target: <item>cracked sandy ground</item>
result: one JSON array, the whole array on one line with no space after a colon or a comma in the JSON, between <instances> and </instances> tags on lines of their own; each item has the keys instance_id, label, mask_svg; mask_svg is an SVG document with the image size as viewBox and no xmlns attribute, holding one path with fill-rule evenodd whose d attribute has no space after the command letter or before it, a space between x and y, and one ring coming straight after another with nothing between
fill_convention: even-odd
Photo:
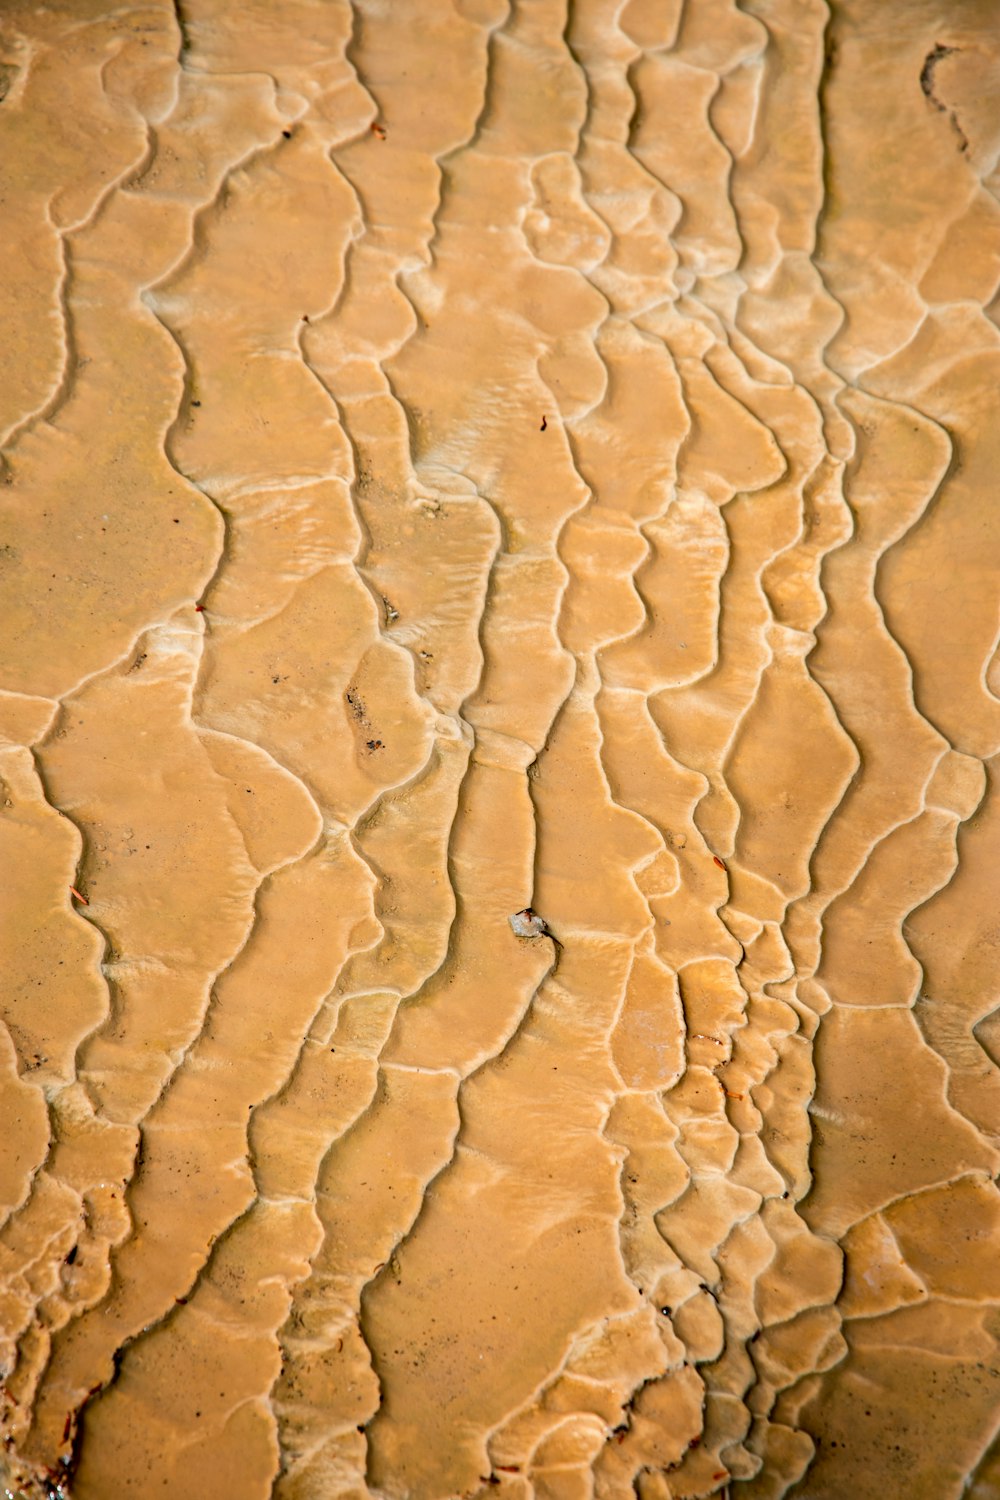
<instances>
[{"instance_id":1,"label":"cracked sandy ground","mask_svg":"<svg viewBox=\"0 0 1000 1500\"><path fill-rule=\"evenodd\" d=\"M1000 1493L1000 978L997 682L1000 45L992 1L726 0L187 0L7 2L0 13L2 219L0 854L4 870L0 1050L0 1403L7 1494L226 1500L484 1499L994 1500Z\"/></svg>"}]
</instances>

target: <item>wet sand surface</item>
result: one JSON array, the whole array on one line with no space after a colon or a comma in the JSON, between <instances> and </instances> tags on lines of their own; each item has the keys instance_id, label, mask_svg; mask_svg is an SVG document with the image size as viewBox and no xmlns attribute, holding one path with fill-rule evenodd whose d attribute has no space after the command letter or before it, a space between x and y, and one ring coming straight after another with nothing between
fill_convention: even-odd
<instances>
[{"instance_id":1,"label":"wet sand surface","mask_svg":"<svg viewBox=\"0 0 1000 1500\"><path fill-rule=\"evenodd\" d=\"M0 1060L0 1398L7 1494L238 1500L624 1499L987 1500L1000 1495L1000 990L997 605L1000 42L992 0L744 0L356 0L6 2L0 15L2 222L0 854L4 870Z\"/></svg>"}]
</instances>

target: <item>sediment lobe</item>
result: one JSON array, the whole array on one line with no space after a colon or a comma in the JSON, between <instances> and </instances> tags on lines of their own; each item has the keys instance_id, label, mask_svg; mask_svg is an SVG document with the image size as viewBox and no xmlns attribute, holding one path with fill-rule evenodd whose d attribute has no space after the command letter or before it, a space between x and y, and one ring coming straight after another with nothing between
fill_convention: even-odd
<instances>
[{"instance_id":1,"label":"sediment lobe","mask_svg":"<svg viewBox=\"0 0 1000 1500\"><path fill-rule=\"evenodd\" d=\"M749 0L397 3L7 4L0 21L4 380L2 385L0 839L6 879L0 1043L0 1468L8 1494L301 1500L508 1495L514 1500L994 1496L1000 1483L1000 1284L998 1280L997 613L996 425L1000 48L993 5Z\"/></svg>"}]
</instances>

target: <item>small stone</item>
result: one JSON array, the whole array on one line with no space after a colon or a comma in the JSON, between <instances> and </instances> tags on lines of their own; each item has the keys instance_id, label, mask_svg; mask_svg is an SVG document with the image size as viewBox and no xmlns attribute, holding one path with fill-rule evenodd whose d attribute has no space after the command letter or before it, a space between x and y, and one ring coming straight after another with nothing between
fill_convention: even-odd
<instances>
[{"instance_id":1,"label":"small stone","mask_svg":"<svg viewBox=\"0 0 1000 1500\"><path fill-rule=\"evenodd\" d=\"M532 938L549 935L549 930L545 921L529 907L518 912L509 917L509 922L515 934L521 937Z\"/></svg>"}]
</instances>

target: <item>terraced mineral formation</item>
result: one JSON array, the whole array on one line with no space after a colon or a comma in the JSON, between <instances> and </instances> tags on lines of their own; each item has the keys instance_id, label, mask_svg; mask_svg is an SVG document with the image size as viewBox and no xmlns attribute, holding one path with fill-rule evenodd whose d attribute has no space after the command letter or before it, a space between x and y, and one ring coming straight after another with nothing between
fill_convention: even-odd
<instances>
[{"instance_id":1,"label":"terraced mineral formation","mask_svg":"<svg viewBox=\"0 0 1000 1500\"><path fill-rule=\"evenodd\" d=\"M2 579L0 1153L0 1414L7 1495L139 1500L630 1500L992 1500L1000 1494L1000 984L998 755L1000 39L991 0L257 0L7 0L0 14Z\"/></svg>"}]
</instances>

